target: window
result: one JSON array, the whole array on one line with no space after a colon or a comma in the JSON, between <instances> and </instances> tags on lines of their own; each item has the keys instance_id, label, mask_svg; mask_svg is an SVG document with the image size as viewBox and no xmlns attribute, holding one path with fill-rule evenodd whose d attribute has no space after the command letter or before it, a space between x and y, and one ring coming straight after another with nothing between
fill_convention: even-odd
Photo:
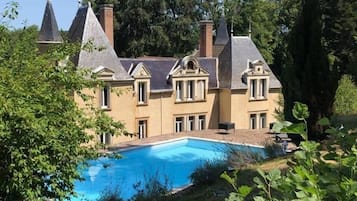
<instances>
[{"instance_id":1,"label":"window","mask_svg":"<svg viewBox=\"0 0 357 201\"><path fill-rule=\"evenodd\" d=\"M175 122L175 131L176 133L184 131L183 130L183 117L176 117Z\"/></svg>"},{"instance_id":2,"label":"window","mask_svg":"<svg viewBox=\"0 0 357 201\"><path fill-rule=\"evenodd\" d=\"M103 144L107 145L111 144L111 134L107 133L104 133L99 136L100 140L100 143Z\"/></svg>"},{"instance_id":3,"label":"window","mask_svg":"<svg viewBox=\"0 0 357 201\"><path fill-rule=\"evenodd\" d=\"M266 128L266 113L261 113L260 116L260 128Z\"/></svg>"},{"instance_id":4,"label":"window","mask_svg":"<svg viewBox=\"0 0 357 201\"><path fill-rule=\"evenodd\" d=\"M191 80L187 82L187 100L193 100L194 98L194 82L195 81Z\"/></svg>"},{"instance_id":5,"label":"window","mask_svg":"<svg viewBox=\"0 0 357 201\"><path fill-rule=\"evenodd\" d=\"M187 69L192 70L194 70L194 65L193 61L189 61L187 64Z\"/></svg>"},{"instance_id":6,"label":"window","mask_svg":"<svg viewBox=\"0 0 357 201\"><path fill-rule=\"evenodd\" d=\"M139 104L143 104L147 102L147 98L146 96L147 92L146 85L147 87L146 82L139 82L138 85L138 102Z\"/></svg>"},{"instance_id":7,"label":"window","mask_svg":"<svg viewBox=\"0 0 357 201\"><path fill-rule=\"evenodd\" d=\"M193 116L189 116L188 118L187 131L191 131L195 130L195 117Z\"/></svg>"},{"instance_id":8,"label":"window","mask_svg":"<svg viewBox=\"0 0 357 201\"><path fill-rule=\"evenodd\" d=\"M204 130L206 126L205 117L205 115L199 115L199 130Z\"/></svg>"},{"instance_id":9,"label":"window","mask_svg":"<svg viewBox=\"0 0 357 201\"><path fill-rule=\"evenodd\" d=\"M250 129L256 129L256 114L251 114L250 117Z\"/></svg>"},{"instance_id":10,"label":"window","mask_svg":"<svg viewBox=\"0 0 357 201\"><path fill-rule=\"evenodd\" d=\"M183 82L181 81L176 81L176 101L182 101L183 97Z\"/></svg>"},{"instance_id":11,"label":"window","mask_svg":"<svg viewBox=\"0 0 357 201\"><path fill-rule=\"evenodd\" d=\"M259 86L260 90L260 94L261 98L266 98L266 90L267 92L266 85L267 87L266 83L266 79L261 79L260 82L260 88Z\"/></svg>"},{"instance_id":12,"label":"window","mask_svg":"<svg viewBox=\"0 0 357 201\"><path fill-rule=\"evenodd\" d=\"M199 100L205 100L205 80L199 80L198 83L198 93L197 95Z\"/></svg>"},{"instance_id":13,"label":"window","mask_svg":"<svg viewBox=\"0 0 357 201\"><path fill-rule=\"evenodd\" d=\"M139 120L138 125L138 138L141 139L146 138L147 136L147 121L145 120Z\"/></svg>"},{"instance_id":14,"label":"window","mask_svg":"<svg viewBox=\"0 0 357 201\"><path fill-rule=\"evenodd\" d=\"M105 109L108 108L109 108L109 104L110 90L109 86L104 86L101 90L101 108Z\"/></svg>"},{"instance_id":15,"label":"window","mask_svg":"<svg viewBox=\"0 0 357 201\"><path fill-rule=\"evenodd\" d=\"M258 80L252 79L250 81L250 99L255 99L256 97L256 81Z\"/></svg>"}]
</instances>

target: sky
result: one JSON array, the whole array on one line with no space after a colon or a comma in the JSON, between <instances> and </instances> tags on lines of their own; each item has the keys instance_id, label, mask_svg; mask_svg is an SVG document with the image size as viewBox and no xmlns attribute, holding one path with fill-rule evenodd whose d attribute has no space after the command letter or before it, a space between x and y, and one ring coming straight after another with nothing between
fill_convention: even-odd
<instances>
[{"instance_id":1,"label":"sky","mask_svg":"<svg viewBox=\"0 0 357 201\"><path fill-rule=\"evenodd\" d=\"M47 0L12 0L19 3L19 9L18 7L19 14L17 19L9 22L9 26L16 29L18 28L22 28L25 26L37 25L40 29L41 25L43 16ZM78 0L51 0L58 26L60 30L68 30L74 18L78 8ZM0 13L3 13L5 7L7 3L11 1L11 0L0 0Z\"/></svg>"}]
</instances>

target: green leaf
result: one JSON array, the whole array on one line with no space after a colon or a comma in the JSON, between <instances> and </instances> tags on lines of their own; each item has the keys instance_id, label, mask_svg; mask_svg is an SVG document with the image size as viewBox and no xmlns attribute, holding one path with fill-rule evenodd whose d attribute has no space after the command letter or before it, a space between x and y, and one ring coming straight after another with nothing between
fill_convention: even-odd
<instances>
[{"instance_id":1,"label":"green leaf","mask_svg":"<svg viewBox=\"0 0 357 201\"><path fill-rule=\"evenodd\" d=\"M292 112L293 116L298 120L304 120L308 118L309 116L308 106L305 104L299 102L295 102Z\"/></svg>"},{"instance_id":2,"label":"green leaf","mask_svg":"<svg viewBox=\"0 0 357 201\"><path fill-rule=\"evenodd\" d=\"M281 133L281 129L282 129L291 125L292 123L288 121L280 121L275 123L274 124L272 130L272 132L277 133Z\"/></svg>"},{"instance_id":3,"label":"green leaf","mask_svg":"<svg viewBox=\"0 0 357 201\"><path fill-rule=\"evenodd\" d=\"M324 126L330 126L330 122L328 118L324 117L325 118L320 119L318 122L319 125Z\"/></svg>"},{"instance_id":4,"label":"green leaf","mask_svg":"<svg viewBox=\"0 0 357 201\"><path fill-rule=\"evenodd\" d=\"M238 188L238 190L239 193L242 197L246 197L249 193L250 195L250 191L251 192L253 188L245 185L244 185Z\"/></svg>"},{"instance_id":5,"label":"green leaf","mask_svg":"<svg viewBox=\"0 0 357 201\"><path fill-rule=\"evenodd\" d=\"M293 124L289 126L282 129L281 128L281 132L283 132L291 134L297 134L302 136L304 140L307 140L307 134L305 128L306 130L305 124L303 123L296 123L298 124Z\"/></svg>"}]
</instances>

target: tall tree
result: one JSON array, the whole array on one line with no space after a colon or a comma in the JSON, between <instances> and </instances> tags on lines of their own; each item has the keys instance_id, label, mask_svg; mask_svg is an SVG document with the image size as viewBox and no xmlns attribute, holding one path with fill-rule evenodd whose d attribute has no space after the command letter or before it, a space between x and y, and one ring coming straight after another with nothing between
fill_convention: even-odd
<instances>
[{"instance_id":1,"label":"tall tree","mask_svg":"<svg viewBox=\"0 0 357 201\"><path fill-rule=\"evenodd\" d=\"M302 3L302 9L290 34L288 48L290 55L287 65L283 70L283 91L285 99L285 110L288 119L292 119L291 110L295 101L304 102L309 106L311 113L308 123L308 127L312 135L319 133L321 131L317 124L318 119L324 117L329 117L332 113L334 98L340 76L338 67L334 65L329 65L327 53L332 50L324 48L324 40L322 32L324 23L323 18L323 8L319 0L304 0Z\"/></svg>"},{"instance_id":2,"label":"tall tree","mask_svg":"<svg viewBox=\"0 0 357 201\"><path fill-rule=\"evenodd\" d=\"M122 132L123 126L120 122L115 122L104 114L90 105L86 108L79 108L73 98L73 92L79 95L90 104L90 97L80 93L85 88L94 87L101 83L94 80L84 79L86 73L79 71L68 61L66 66L58 65L68 56L72 55L79 50L78 46L65 44L51 48L47 53L40 54L36 44L38 30L32 27L14 32L4 26L0 25L0 162L0 200L6 201L21 200L44 200L48 198L64 200L75 194L73 181L80 179L78 168L88 158L95 156L93 149L89 146L82 146L92 138L87 133L88 129L98 133L103 131Z\"/></svg>"}]
</instances>

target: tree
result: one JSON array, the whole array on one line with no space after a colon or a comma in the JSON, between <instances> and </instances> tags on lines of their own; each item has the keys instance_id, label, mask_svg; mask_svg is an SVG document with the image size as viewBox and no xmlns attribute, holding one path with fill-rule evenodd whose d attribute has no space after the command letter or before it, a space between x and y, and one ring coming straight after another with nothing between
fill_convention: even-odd
<instances>
[{"instance_id":1,"label":"tree","mask_svg":"<svg viewBox=\"0 0 357 201\"><path fill-rule=\"evenodd\" d=\"M339 31L335 28L341 26L337 24L341 16L343 22L348 22L356 20L356 16L350 15L351 11L347 7L352 5L347 4L348 1L344 1L343 8L339 8L336 15L331 12L327 12L332 2L325 4L318 0L301 1L301 10L293 28L289 34L288 38L288 54L285 62L286 66L282 69L282 76L283 92L285 100L285 113L288 120L293 120L292 115L290 112L295 101L306 102L312 112L308 122L309 131L314 135L322 131L317 124L317 120L323 117L330 117L333 112L333 104L336 90L338 85L338 81L343 73L346 72L346 67L349 62L350 55L353 51L344 39L336 35ZM343 31L346 36L354 35L355 31L352 26L348 26ZM329 23L334 20L336 23Z\"/></svg>"},{"instance_id":2,"label":"tree","mask_svg":"<svg viewBox=\"0 0 357 201\"><path fill-rule=\"evenodd\" d=\"M335 101L334 104L335 112L339 114L352 114L357 113L357 87L354 83L351 76L347 75L343 76L339 82L339 85L336 91Z\"/></svg>"},{"instance_id":3,"label":"tree","mask_svg":"<svg viewBox=\"0 0 357 201\"><path fill-rule=\"evenodd\" d=\"M87 73L79 71L68 61L66 66L60 65L66 57L72 55L79 50L79 46L65 44L54 47L44 54L40 54L36 43L38 31L33 28L19 30L15 33L4 26L0 25L0 162L0 200L8 201L17 200L42 200L48 198L54 198L60 200L66 199L75 194L73 182L81 178L78 169L86 159L94 157L93 147L83 145L90 141L92 137L86 133L90 130L94 132L108 131L123 132L123 125L119 122L115 122L99 110L87 108L79 108L72 97L75 92L85 100L92 98L80 93L85 88L97 87L101 82L84 78Z\"/></svg>"},{"instance_id":4,"label":"tree","mask_svg":"<svg viewBox=\"0 0 357 201\"><path fill-rule=\"evenodd\" d=\"M272 53L276 47L279 28L277 24L279 9L277 1L250 0L240 1L229 0L224 2L224 6L226 10L227 19L230 29L233 21L233 29L235 35L249 35L249 28L251 25L251 35L252 39L263 56L263 57L269 64L273 63L274 59Z\"/></svg>"},{"instance_id":5,"label":"tree","mask_svg":"<svg viewBox=\"0 0 357 201\"><path fill-rule=\"evenodd\" d=\"M114 3L115 27L115 49L118 55L122 57L135 57L147 55L162 56L171 56L184 55L190 53L196 48L198 41L198 23L200 19L199 1L184 0L174 1L165 1L157 0L149 1L135 0L131 1L121 0L109 1ZM104 0L96 0L95 5L109 2Z\"/></svg>"}]
</instances>

